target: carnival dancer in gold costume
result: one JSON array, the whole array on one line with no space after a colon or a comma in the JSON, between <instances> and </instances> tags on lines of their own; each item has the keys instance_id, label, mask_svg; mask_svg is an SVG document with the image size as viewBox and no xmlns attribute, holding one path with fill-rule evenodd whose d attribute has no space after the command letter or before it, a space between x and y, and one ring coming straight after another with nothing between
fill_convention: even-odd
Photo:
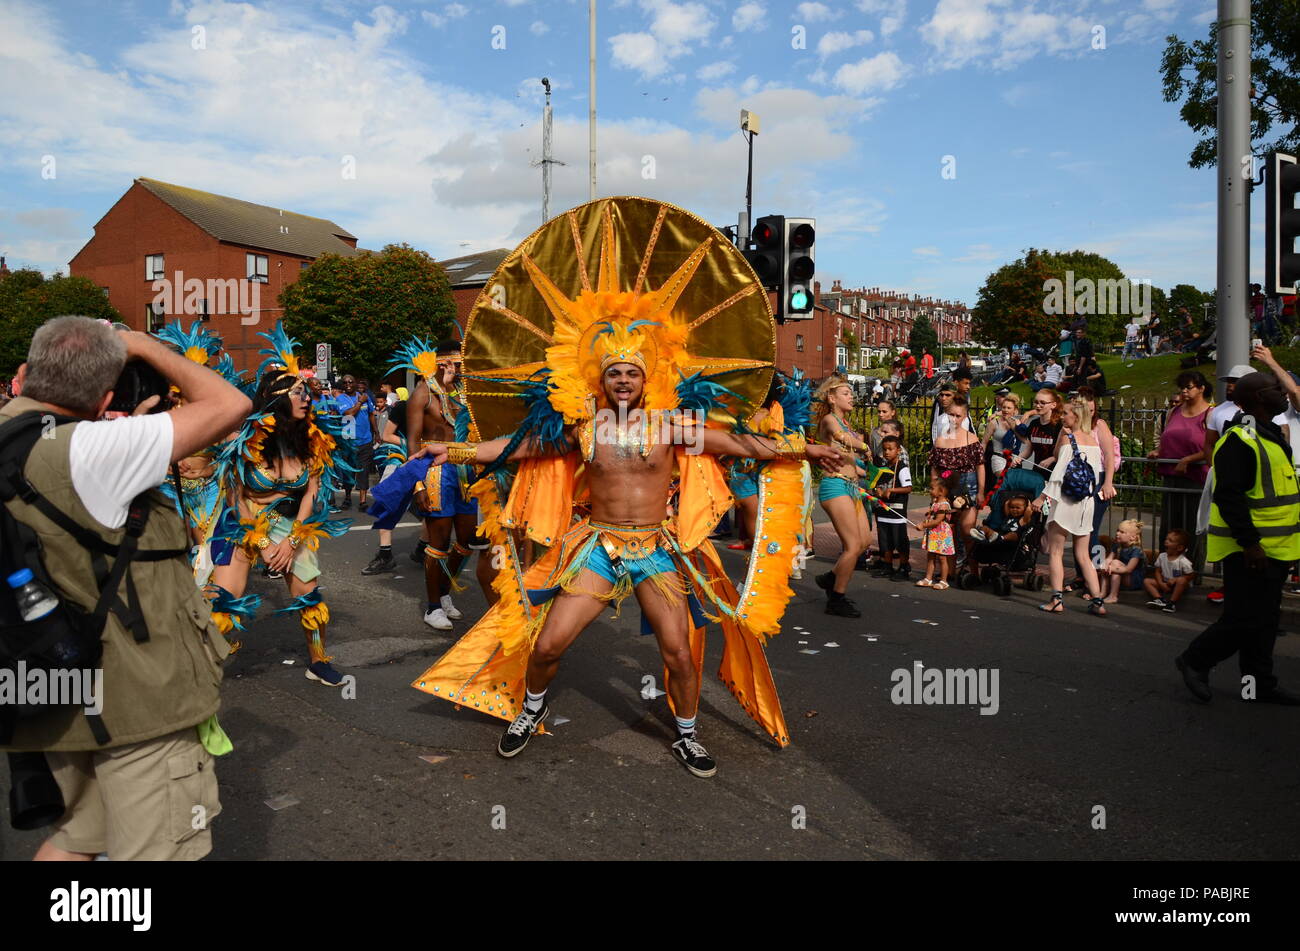
<instances>
[{"instance_id":1,"label":"carnival dancer in gold costume","mask_svg":"<svg viewBox=\"0 0 1300 951\"><path fill-rule=\"evenodd\" d=\"M517 756L547 717L546 693L566 649L607 606L635 593L642 610L642 629L658 638L669 700L677 722L676 758L696 776L712 776L717 766L697 738L696 721L706 620L720 620L726 641L719 676L754 720L781 746L788 744L788 733L761 644L780 628L804 517L805 458L835 467L842 459L833 448L806 444L775 404L758 434L745 427L771 384L774 329L766 296L745 260L712 227L678 208L646 199L618 198L585 204L545 225L504 261L470 316L465 345L466 392L475 435L511 434L488 442L428 446L417 453L433 462L486 466L471 490L484 509L484 527L505 564L493 584L501 598L460 642L413 683L420 690L510 721L497 747L503 757ZM747 578L738 593L707 536L733 502L718 455L768 460L759 478L759 515ZM549 550L524 572L510 530L515 527ZM501 499L494 473L510 461L520 464L507 499ZM664 518L673 477L678 479L677 514Z\"/></svg>"}]
</instances>

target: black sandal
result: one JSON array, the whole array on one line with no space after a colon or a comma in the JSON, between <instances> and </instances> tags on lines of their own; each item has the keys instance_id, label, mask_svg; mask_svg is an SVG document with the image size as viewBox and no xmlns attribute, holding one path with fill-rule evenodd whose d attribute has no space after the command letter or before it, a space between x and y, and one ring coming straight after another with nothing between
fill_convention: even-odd
<instances>
[{"instance_id":1,"label":"black sandal","mask_svg":"<svg viewBox=\"0 0 1300 951\"><path fill-rule=\"evenodd\" d=\"M1048 613L1052 613L1056 614L1063 613L1064 609L1063 603L1064 591L1056 591L1054 590L1048 603L1040 605L1039 610Z\"/></svg>"},{"instance_id":2,"label":"black sandal","mask_svg":"<svg viewBox=\"0 0 1300 951\"><path fill-rule=\"evenodd\" d=\"M1104 606L1104 599L1100 597L1090 598L1089 613L1101 617L1107 616L1107 612Z\"/></svg>"}]
</instances>

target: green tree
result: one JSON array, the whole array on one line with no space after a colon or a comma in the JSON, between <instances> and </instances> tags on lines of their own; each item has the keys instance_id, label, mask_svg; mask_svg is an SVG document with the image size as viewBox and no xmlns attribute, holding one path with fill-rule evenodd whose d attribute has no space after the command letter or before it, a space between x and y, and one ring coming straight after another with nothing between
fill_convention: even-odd
<instances>
[{"instance_id":1,"label":"green tree","mask_svg":"<svg viewBox=\"0 0 1300 951\"><path fill-rule=\"evenodd\" d=\"M8 273L0 282L0 374L10 377L25 360L32 336L45 321L57 316L79 315L116 321L123 319L99 287L85 277L68 277L58 273L47 280L38 270L21 269Z\"/></svg>"},{"instance_id":2,"label":"green tree","mask_svg":"<svg viewBox=\"0 0 1300 951\"><path fill-rule=\"evenodd\" d=\"M332 343L335 367L376 379L387 372L392 353L413 334L435 342L449 334L455 319L455 305L445 271L426 253L402 244L385 246L381 252L364 252L356 256L322 255L279 295L286 331L308 347L319 341Z\"/></svg>"},{"instance_id":3,"label":"green tree","mask_svg":"<svg viewBox=\"0 0 1300 951\"><path fill-rule=\"evenodd\" d=\"M1251 140L1260 144L1259 151L1280 150L1294 153L1300 146L1300 4L1295 0L1256 0L1251 5ZM1189 165L1194 168L1214 166L1217 160L1217 22L1210 23L1208 39L1187 43L1174 34L1168 35L1160 66L1166 102L1182 102L1179 115L1194 132L1202 135L1190 154ZM1270 142L1263 141L1276 128L1277 137Z\"/></svg>"},{"instance_id":4,"label":"green tree","mask_svg":"<svg viewBox=\"0 0 1300 951\"><path fill-rule=\"evenodd\" d=\"M1143 303L1130 293L1137 285L1115 284L1127 280L1117 264L1095 253L1082 251L1052 252L1031 248L1019 259L998 269L986 279L972 313L972 337L1004 347L1024 343L1047 348L1059 339L1060 330L1080 317L1087 319L1090 336L1101 346L1118 338L1123 326ZM1157 302L1152 288L1152 305Z\"/></svg>"},{"instance_id":5,"label":"green tree","mask_svg":"<svg viewBox=\"0 0 1300 951\"><path fill-rule=\"evenodd\" d=\"M1178 284L1169 293L1169 313L1177 313L1180 308L1186 308L1197 327L1203 329L1206 321L1205 303L1211 305L1209 313L1213 315L1216 302L1216 295L1214 291L1202 291L1190 284Z\"/></svg>"},{"instance_id":6,"label":"green tree","mask_svg":"<svg viewBox=\"0 0 1300 951\"><path fill-rule=\"evenodd\" d=\"M938 335L927 313L921 313L914 319L909 336L908 349L919 358L928 350L937 357L939 349Z\"/></svg>"}]
</instances>

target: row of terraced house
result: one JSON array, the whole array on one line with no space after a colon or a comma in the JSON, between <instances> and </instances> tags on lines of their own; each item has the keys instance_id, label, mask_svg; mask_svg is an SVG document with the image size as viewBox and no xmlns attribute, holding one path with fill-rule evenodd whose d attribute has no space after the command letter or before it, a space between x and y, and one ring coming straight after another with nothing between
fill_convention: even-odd
<instances>
[{"instance_id":1,"label":"row of terraced house","mask_svg":"<svg viewBox=\"0 0 1300 951\"><path fill-rule=\"evenodd\" d=\"M322 254L363 254L356 237L333 221L140 177L95 225L94 236L70 261L70 273L95 281L133 329L155 331L165 324L199 314L225 342L239 369L255 368L262 341L255 335L280 316L279 294ZM944 344L959 347L970 340L970 316L962 304L872 289L849 290L836 281L828 292L815 285L814 317L777 328L777 365L787 371L797 367L816 380L835 372L854 372L881 363L893 349L906 346L914 320L926 313ZM438 262L447 273L456 305L458 326L462 329L477 297L509 250L497 248ZM154 281L182 279L208 289L195 299L181 286L161 301Z\"/></svg>"}]
</instances>

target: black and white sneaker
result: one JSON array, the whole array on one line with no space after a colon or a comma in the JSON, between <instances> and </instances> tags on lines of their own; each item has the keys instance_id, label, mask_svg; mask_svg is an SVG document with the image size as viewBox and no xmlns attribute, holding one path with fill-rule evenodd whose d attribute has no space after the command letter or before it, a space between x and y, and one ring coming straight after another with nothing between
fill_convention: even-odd
<instances>
[{"instance_id":1,"label":"black and white sneaker","mask_svg":"<svg viewBox=\"0 0 1300 951\"><path fill-rule=\"evenodd\" d=\"M502 735L498 745L498 751L501 756L507 758L513 757L522 751L531 737L549 714L549 706L545 706L537 715L522 711L507 728Z\"/></svg>"},{"instance_id":2,"label":"black and white sneaker","mask_svg":"<svg viewBox=\"0 0 1300 951\"><path fill-rule=\"evenodd\" d=\"M380 552L375 555L367 566L362 569L362 574L369 576L387 572L395 571L396 567L396 563L391 553Z\"/></svg>"},{"instance_id":3,"label":"black and white sneaker","mask_svg":"<svg viewBox=\"0 0 1300 951\"><path fill-rule=\"evenodd\" d=\"M1145 603L1148 608L1163 610L1169 604L1162 598L1157 597Z\"/></svg>"},{"instance_id":4,"label":"black and white sneaker","mask_svg":"<svg viewBox=\"0 0 1300 951\"><path fill-rule=\"evenodd\" d=\"M713 776L717 770L716 763L694 736L680 738L672 744L672 750L674 755L693 775L704 778Z\"/></svg>"}]
</instances>

